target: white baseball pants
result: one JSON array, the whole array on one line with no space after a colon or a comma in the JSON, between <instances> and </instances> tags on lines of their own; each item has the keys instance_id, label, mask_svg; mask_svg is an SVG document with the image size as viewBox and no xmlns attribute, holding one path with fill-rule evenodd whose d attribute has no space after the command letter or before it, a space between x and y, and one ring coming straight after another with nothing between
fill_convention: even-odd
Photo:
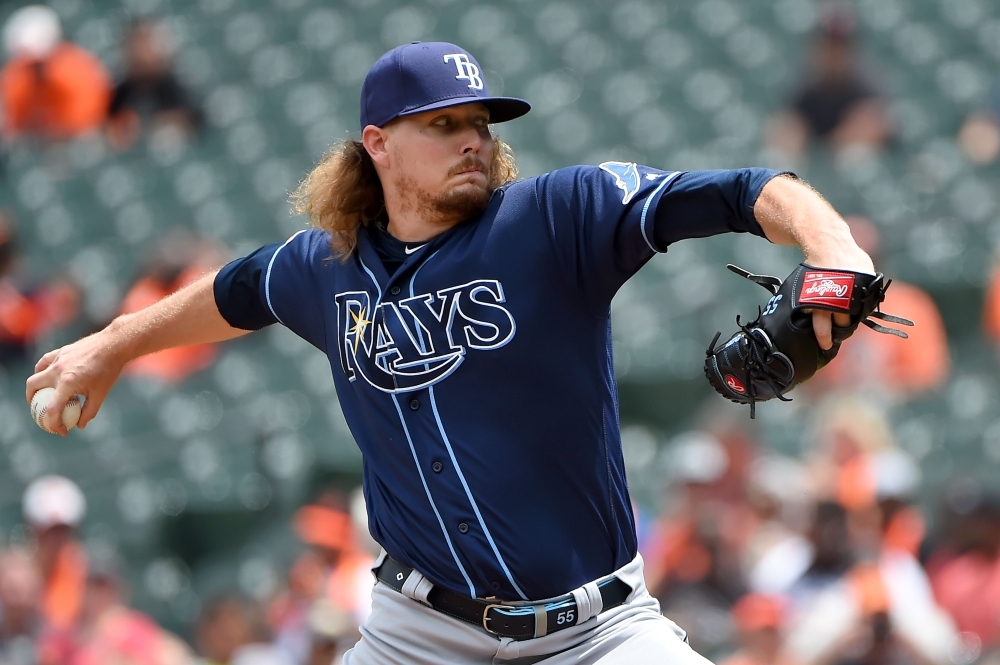
<instances>
[{"instance_id":1,"label":"white baseball pants","mask_svg":"<svg viewBox=\"0 0 1000 665\"><path fill-rule=\"evenodd\" d=\"M644 583L642 558L638 556L614 574L634 589L624 604L590 617L573 627L538 638L519 641L495 636L482 629L439 612L422 603L431 584L414 570L400 593L378 582L374 586L372 612L361 629L362 638L343 658L344 665L651 665L712 665L709 661L692 650L683 639L684 632L671 621L661 615L658 601L649 594ZM586 616L589 597L585 586L574 592L581 616Z\"/></svg>"}]
</instances>

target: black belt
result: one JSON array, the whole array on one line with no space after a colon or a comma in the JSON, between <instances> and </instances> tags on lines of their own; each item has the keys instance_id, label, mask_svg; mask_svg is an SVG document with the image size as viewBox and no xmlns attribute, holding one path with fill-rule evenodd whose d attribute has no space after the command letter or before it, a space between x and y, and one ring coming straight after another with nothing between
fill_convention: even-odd
<instances>
[{"instance_id":1,"label":"black belt","mask_svg":"<svg viewBox=\"0 0 1000 665\"><path fill-rule=\"evenodd\" d=\"M509 605L494 603L470 597L435 585L427 595L427 602L433 609L482 628L495 635L520 640L532 639L577 625L579 615L576 600L570 595L545 603L534 605ZM632 591L631 587L617 577L611 577L598 583L603 611L623 604ZM413 569L387 556L375 573L378 580L400 593L403 585Z\"/></svg>"}]
</instances>

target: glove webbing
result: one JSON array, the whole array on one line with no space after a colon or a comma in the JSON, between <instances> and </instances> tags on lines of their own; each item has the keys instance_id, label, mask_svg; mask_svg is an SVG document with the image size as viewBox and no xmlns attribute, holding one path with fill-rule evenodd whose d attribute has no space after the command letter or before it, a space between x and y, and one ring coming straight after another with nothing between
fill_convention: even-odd
<instances>
[{"instance_id":1,"label":"glove webbing","mask_svg":"<svg viewBox=\"0 0 1000 665\"><path fill-rule=\"evenodd\" d=\"M790 371L794 371L790 362L785 355L779 352L775 353L771 344L764 344L753 331L764 332L755 326L759 323L763 311L758 306L758 316L747 324L743 324L739 315L735 318L747 341L747 348L749 355L743 380L746 387L751 419L755 418L756 389L754 383L757 377L763 378L779 400L787 402L793 400L784 396L781 389L776 383L777 374L769 365L770 359L777 359L784 363ZM715 345L721 335L721 331L716 333L706 353L707 358L715 354Z\"/></svg>"}]
</instances>

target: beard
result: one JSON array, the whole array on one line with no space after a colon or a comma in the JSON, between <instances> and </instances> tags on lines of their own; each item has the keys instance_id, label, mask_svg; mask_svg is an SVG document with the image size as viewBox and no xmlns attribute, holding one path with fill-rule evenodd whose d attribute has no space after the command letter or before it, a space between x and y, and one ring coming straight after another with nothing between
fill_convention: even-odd
<instances>
[{"instance_id":1,"label":"beard","mask_svg":"<svg viewBox=\"0 0 1000 665\"><path fill-rule=\"evenodd\" d=\"M492 192L486 187L482 187L476 184L468 183L457 187L432 199L432 207L440 218L458 222L478 216L487 208Z\"/></svg>"},{"instance_id":2,"label":"beard","mask_svg":"<svg viewBox=\"0 0 1000 665\"><path fill-rule=\"evenodd\" d=\"M451 177L471 168L478 168L486 177L488 183L484 186L474 182L464 183L442 193L432 194L419 188L412 179L407 178L401 182L401 190L408 192L412 206L432 217L437 223L450 226L480 215L488 205L494 188L491 180L489 167L479 157L469 156L450 170L448 176Z\"/></svg>"}]
</instances>

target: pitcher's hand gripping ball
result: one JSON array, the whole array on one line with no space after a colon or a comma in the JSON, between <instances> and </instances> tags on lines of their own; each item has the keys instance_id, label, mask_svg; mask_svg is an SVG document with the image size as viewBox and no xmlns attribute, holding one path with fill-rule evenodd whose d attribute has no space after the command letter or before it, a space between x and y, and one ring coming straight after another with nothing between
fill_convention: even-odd
<instances>
[{"instance_id":1,"label":"pitcher's hand gripping ball","mask_svg":"<svg viewBox=\"0 0 1000 665\"><path fill-rule=\"evenodd\" d=\"M723 346L716 348L721 332L717 333L707 351L705 371L710 383L720 394L734 402L751 405L751 419L755 414L755 402L776 399L789 401L785 394L809 378L837 355L842 342L852 335L861 323L878 332L908 338L906 332L881 325L868 317L911 327L913 322L877 311L891 282L880 273L873 275L845 270L818 268L801 263L783 282L775 277L753 274L729 263L730 270L766 288L773 296L753 321L743 325L738 315L736 321L740 328ZM850 315L850 324L843 327L833 324L831 349L822 350L813 331L811 310L819 309Z\"/></svg>"},{"instance_id":2,"label":"pitcher's hand gripping ball","mask_svg":"<svg viewBox=\"0 0 1000 665\"><path fill-rule=\"evenodd\" d=\"M54 433L44 426L44 418L55 394L55 388L40 388L32 397L30 406L32 417L38 426L47 432ZM82 409L82 403L79 396L73 396L67 403L62 414L63 424L67 430L74 428L79 420Z\"/></svg>"}]
</instances>

